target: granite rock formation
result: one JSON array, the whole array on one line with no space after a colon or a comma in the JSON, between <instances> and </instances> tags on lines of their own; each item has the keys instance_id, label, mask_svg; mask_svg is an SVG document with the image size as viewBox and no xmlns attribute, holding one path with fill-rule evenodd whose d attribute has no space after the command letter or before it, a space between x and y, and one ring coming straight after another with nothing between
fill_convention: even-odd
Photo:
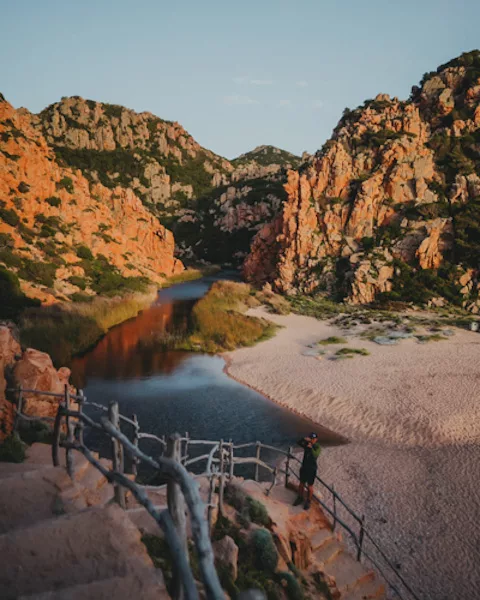
<instances>
[{"instance_id":1,"label":"granite rock formation","mask_svg":"<svg viewBox=\"0 0 480 600\"><path fill-rule=\"evenodd\" d=\"M174 237L143 204L131 189L116 185L109 187L85 177L79 169L60 166L57 157L36 125L37 119L24 110L16 110L0 96L0 262L19 279L21 289L28 296L46 303L69 299L77 293L96 294L105 290L98 280L99 272L110 274L113 288L136 289L138 283L148 280L159 283L167 277L182 270L183 264L174 257Z\"/></svg>"},{"instance_id":2,"label":"granite rock formation","mask_svg":"<svg viewBox=\"0 0 480 600\"><path fill-rule=\"evenodd\" d=\"M269 281L277 291L289 294L326 291L338 298L346 298L353 303L370 303L381 294L391 299L427 302L435 297L444 297L478 313L480 247L478 240L480 210L480 51L473 51L424 76L421 87L413 87L410 99L403 101L381 94L354 110L346 109L330 140L299 169L289 172L285 188L288 198L276 219L262 228L256 236L244 265L245 279L259 284Z\"/></svg>"}]
</instances>

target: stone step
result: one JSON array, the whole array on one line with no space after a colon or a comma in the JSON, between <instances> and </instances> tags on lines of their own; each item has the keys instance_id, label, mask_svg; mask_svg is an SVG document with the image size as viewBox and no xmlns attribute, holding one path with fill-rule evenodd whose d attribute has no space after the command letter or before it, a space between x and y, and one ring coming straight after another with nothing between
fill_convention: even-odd
<instances>
[{"instance_id":1,"label":"stone step","mask_svg":"<svg viewBox=\"0 0 480 600\"><path fill-rule=\"evenodd\" d=\"M53 466L51 444L35 443L26 450L26 458L23 464L28 465L36 465ZM72 455L74 464L74 473L75 479L80 479L91 465L89 462L80 452L72 451ZM66 466L65 457L65 449L61 448L59 450L60 466L64 467ZM92 452L93 456L98 459L98 453Z\"/></svg>"},{"instance_id":2,"label":"stone step","mask_svg":"<svg viewBox=\"0 0 480 600\"><path fill-rule=\"evenodd\" d=\"M343 552L343 548L341 544L332 536L332 539L325 542L325 544L318 550L314 554L314 558L315 562L320 563L324 563L325 565L335 558L337 554Z\"/></svg>"},{"instance_id":3,"label":"stone step","mask_svg":"<svg viewBox=\"0 0 480 600\"><path fill-rule=\"evenodd\" d=\"M30 471L34 471L39 469L39 465L24 463L20 463L0 462L0 480L10 477L25 473ZM48 466L44 468L49 468L53 465Z\"/></svg>"},{"instance_id":4,"label":"stone step","mask_svg":"<svg viewBox=\"0 0 480 600\"><path fill-rule=\"evenodd\" d=\"M333 540L334 540L334 536L331 530L327 528L323 528L315 532L310 539L313 552L319 550L328 543Z\"/></svg>"},{"instance_id":5,"label":"stone step","mask_svg":"<svg viewBox=\"0 0 480 600\"><path fill-rule=\"evenodd\" d=\"M141 576L145 573L145 569L155 569L140 539L140 533L122 509L114 504L107 507L92 509L73 515L68 515L42 522L30 527L0 535L0 597L4 600L12 600L23 595L29 595L67 588L118 577Z\"/></svg>"},{"instance_id":6,"label":"stone step","mask_svg":"<svg viewBox=\"0 0 480 600\"><path fill-rule=\"evenodd\" d=\"M160 570L153 572L150 570L145 570L145 574L141 576L133 575L126 577L115 577L87 584L85 584L54 591L49 591L44 593L26 596L21 596L18 600L130 600L134 599L149 600L169 600L170 598L166 590L162 575Z\"/></svg>"},{"instance_id":7,"label":"stone step","mask_svg":"<svg viewBox=\"0 0 480 600\"><path fill-rule=\"evenodd\" d=\"M386 593L385 586L378 581L374 576L359 583L352 589L342 594L342 600L386 600Z\"/></svg>"},{"instance_id":8,"label":"stone step","mask_svg":"<svg viewBox=\"0 0 480 600\"><path fill-rule=\"evenodd\" d=\"M344 551L337 553L333 559L328 560L325 566L326 573L334 578L338 589L343 593L354 587L356 583L364 580L368 581L371 575L359 561L356 561L354 557Z\"/></svg>"},{"instance_id":9,"label":"stone step","mask_svg":"<svg viewBox=\"0 0 480 600\"><path fill-rule=\"evenodd\" d=\"M72 483L65 470L60 467L48 467L29 471L5 479L0 487L0 535L17 528L30 526L39 521L45 520L64 512L62 507L58 500L59 495L70 487Z\"/></svg>"}]
</instances>

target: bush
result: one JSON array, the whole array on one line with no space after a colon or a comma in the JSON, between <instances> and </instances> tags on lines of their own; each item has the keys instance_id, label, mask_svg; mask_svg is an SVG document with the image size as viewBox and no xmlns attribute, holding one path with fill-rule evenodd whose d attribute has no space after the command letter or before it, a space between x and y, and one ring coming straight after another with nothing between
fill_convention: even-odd
<instances>
[{"instance_id":1,"label":"bush","mask_svg":"<svg viewBox=\"0 0 480 600\"><path fill-rule=\"evenodd\" d=\"M0 210L0 220L2 220L9 225L13 227L17 226L20 220L18 215L14 209L7 209L2 207Z\"/></svg>"},{"instance_id":2,"label":"bush","mask_svg":"<svg viewBox=\"0 0 480 600\"><path fill-rule=\"evenodd\" d=\"M76 277L75 275L68 278L68 282L75 286L79 287L81 290L85 290L87 285L86 281L83 277L77 276Z\"/></svg>"},{"instance_id":3,"label":"bush","mask_svg":"<svg viewBox=\"0 0 480 600\"><path fill-rule=\"evenodd\" d=\"M13 434L6 438L0 446L0 462L7 462L20 463L24 461L25 457L25 452L26 446L17 434Z\"/></svg>"},{"instance_id":4,"label":"bush","mask_svg":"<svg viewBox=\"0 0 480 600\"><path fill-rule=\"evenodd\" d=\"M259 529L254 531L251 538L251 543L254 556L255 566L262 571L270 572L274 572L277 566L278 560L278 553L273 540L272 534L267 529Z\"/></svg>"},{"instance_id":5,"label":"bush","mask_svg":"<svg viewBox=\"0 0 480 600\"><path fill-rule=\"evenodd\" d=\"M318 344L322 345L341 344L347 343L347 341L345 338L336 336L331 336L327 338L319 341Z\"/></svg>"},{"instance_id":6,"label":"bush","mask_svg":"<svg viewBox=\"0 0 480 600\"><path fill-rule=\"evenodd\" d=\"M21 278L27 281L33 281L47 287L53 287L57 266L53 263L36 262L24 257L22 268L21 266L18 273Z\"/></svg>"},{"instance_id":7,"label":"bush","mask_svg":"<svg viewBox=\"0 0 480 600\"><path fill-rule=\"evenodd\" d=\"M59 207L61 203L61 199L57 197L53 196L45 199L45 203L46 202L51 206L55 207Z\"/></svg>"},{"instance_id":8,"label":"bush","mask_svg":"<svg viewBox=\"0 0 480 600\"><path fill-rule=\"evenodd\" d=\"M73 181L70 177L64 176L57 184L57 189L65 189L68 193L72 194L74 191Z\"/></svg>"},{"instance_id":9,"label":"bush","mask_svg":"<svg viewBox=\"0 0 480 600\"><path fill-rule=\"evenodd\" d=\"M83 245L77 247L76 252L77 256L82 259L87 260L93 260L94 258L93 254L89 248Z\"/></svg>"},{"instance_id":10,"label":"bush","mask_svg":"<svg viewBox=\"0 0 480 600\"><path fill-rule=\"evenodd\" d=\"M15 274L0 264L0 319L8 319L17 320L22 311L26 308L40 305L39 301L28 298L21 290L18 278Z\"/></svg>"},{"instance_id":11,"label":"bush","mask_svg":"<svg viewBox=\"0 0 480 600\"><path fill-rule=\"evenodd\" d=\"M7 247L0 250L0 262L4 263L7 267L20 268L23 263L22 259L18 255L14 254L11 248Z\"/></svg>"},{"instance_id":12,"label":"bush","mask_svg":"<svg viewBox=\"0 0 480 600\"><path fill-rule=\"evenodd\" d=\"M26 182L22 181L18 186L18 191L23 194L23 193L27 193L30 189L30 187Z\"/></svg>"},{"instance_id":13,"label":"bush","mask_svg":"<svg viewBox=\"0 0 480 600\"><path fill-rule=\"evenodd\" d=\"M286 592L289 600L303 600L304 596L303 591L298 581L291 573L285 572L281 572L276 575L277 580Z\"/></svg>"}]
</instances>

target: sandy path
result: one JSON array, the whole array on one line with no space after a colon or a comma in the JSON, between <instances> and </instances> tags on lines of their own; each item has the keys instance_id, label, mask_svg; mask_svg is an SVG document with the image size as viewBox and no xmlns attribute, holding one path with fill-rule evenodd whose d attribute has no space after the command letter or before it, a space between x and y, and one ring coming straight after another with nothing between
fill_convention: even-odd
<instances>
[{"instance_id":1,"label":"sandy path","mask_svg":"<svg viewBox=\"0 0 480 600\"><path fill-rule=\"evenodd\" d=\"M230 374L278 402L352 439L351 445L324 450L319 464L326 481L333 482L339 492L358 513L366 515L367 525L391 558L401 565L401 571L423 598L439 600L463 600L480 598L480 501L480 334L459 330L450 340L419 345L414 339L402 340L397 346L383 346L351 336L347 347L366 348L372 355L336 361L304 355L308 345L332 335L346 336L339 328L308 317L267 315L259 308L250 313L267 317L284 327L275 337L252 348L238 350L228 354Z\"/></svg>"}]
</instances>

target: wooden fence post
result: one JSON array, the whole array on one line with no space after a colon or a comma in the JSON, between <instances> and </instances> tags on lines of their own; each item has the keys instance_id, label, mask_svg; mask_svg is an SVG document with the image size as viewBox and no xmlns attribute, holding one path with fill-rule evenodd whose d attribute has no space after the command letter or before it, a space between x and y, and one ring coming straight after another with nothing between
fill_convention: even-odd
<instances>
[{"instance_id":1,"label":"wooden fence post","mask_svg":"<svg viewBox=\"0 0 480 600\"><path fill-rule=\"evenodd\" d=\"M77 426L77 432L78 430L77 438L79 442L83 445L84 443L84 439L83 435L84 429L84 424L83 419L79 418ZM78 407L78 411L81 417L83 410L83 404L85 400L83 390L79 390L78 399L77 397Z\"/></svg>"},{"instance_id":2,"label":"wooden fence post","mask_svg":"<svg viewBox=\"0 0 480 600\"><path fill-rule=\"evenodd\" d=\"M256 457L257 461L260 460L261 450L261 444L258 440L256 443ZM254 479L257 483L259 479L259 465L257 462L255 466L255 472Z\"/></svg>"},{"instance_id":3,"label":"wooden fence post","mask_svg":"<svg viewBox=\"0 0 480 600\"><path fill-rule=\"evenodd\" d=\"M117 439L112 438L112 464L113 470L122 474L124 471L123 446ZM109 420L116 429L120 431L120 423L118 402L112 400L109 404L108 412ZM115 483L114 486L114 493L115 501L124 509L126 508L125 491L119 484Z\"/></svg>"},{"instance_id":4,"label":"wooden fence post","mask_svg":"<svg viewBox=\"0 0 480 600\"><path fill-rule=\"evenodd\" d=\"M212 502L213 504L214 487L214 483L215 479L214 475L210 475L209 486L208 506L207 509L209 532L211 532L212 526L212 515L213 509Z\"/></svg>"},{"instance_id":5,"label":"wooden fence post","mask_svg":"<svg viewBox=\"0 0 480 600\"><path fill-rule=\"evenodd\" d=\"M73 449L71 447L74 441L74 432L73 423L71 418L67 412L66 419L67 438L66 453L66 467L68 475L73 479L74 475ZM70 404L70 393L69 389L68 384L65 384L64 389L64 397L65 407L66 411L69 411L71 407Z\"/></svg>"},{"instance_id":6,"label":"wooden fence post","mask_svg":"<svg viewBox=\"0 0 480 600\"><path fill-rule=\"evenodd\" d=\"M181 491L179 485L170 479L167 484L167 495L168 509L176 528L183 551L188 563L188 547L186 525L185 501ZM181 449L181 441L178 433L168 437L167 444L167 456L171 459L180 463L182 458ZM172 597L176 600L181 600L184 596L183 585L178 572L174 572L174 576Z\"/></svg>"},{"instance_id":7,"label":"wooden fence post","mask_svg":"<svg viewBox=\"0 0 480 600\"><path fill-rule=\"evenodd\" d=\"M365 515L362 515L360 522L360 528L359 539L357 555L357 561L361 560L362 549L364 536L364 531Z\"/></svg>"},{"instance_id":8,"label":"wooden fence post","mask_svg":"<svg viewBox=\"0 0 480 600\"><path fill-rule=\"evenodd\" d=\"M185 432L185 442L184 453L182 456L182 461L181 459L182 464L185 464L188 459L188 455L189 437L189 433L187 432Z\"/></svg>"},{"instance_id":9,"label":"wooden fence post","mask_svg":"<svg viewBox=\"0 0 480 600\"><path fill-rule=\"evenodd\" d=\"M133 445L138 449L139 443L139 427L137 415L133 413L132 420L134 423L133 441ZM135 455L132 459L132 472L136 479L138 471L138 467L137 467L139 460Z\"/></svg>"},{"instance_id":10,"label":"wooden fence post","mask_svg":"<svg viewBox=\"0 0 480 600\"><path fill-rule=\"evenodd\" d=\"M233 444L232 439L230 439L229 444L230 444L229 449L229 480L233 480L232 479L234 475L234 455Z\"/></svg>"},{"instance_id":11,"label":"wooden fence post","mask_svg":"<svg viewBox=\"0 0 480 600\"><path fill-rule=\"evenodd\" d=\"M220 455L220 461L219 465L220 469L219 480L219 513L222 517L224 513L223 501L224 491L224 443L222 438L219 445Z\"/></svg>"},{"instance_id":12,"label":"wooden fence post","mask_svg":"<svg viewBox=\"0 0 480 600\"><path fill-rule=\"evenodd\" d=\"M291 445L288 449L288 453L286 463L285 483L285 487L288 488L289 481L290 475L290 458L292 453L292 449Z\"/></svg>"},{"instance_id":13,"label":"wooden fence post","mask_svg":"<svg viewBox=\"0 0 480 600\"><path fill-rule=\"evenodd\" d=\"M333 509L334 517L332 531L335 531L337 520L337 516L336 499L336 495L334 486L332 483L332 489Z\"/></svg>"}]
</instances>

